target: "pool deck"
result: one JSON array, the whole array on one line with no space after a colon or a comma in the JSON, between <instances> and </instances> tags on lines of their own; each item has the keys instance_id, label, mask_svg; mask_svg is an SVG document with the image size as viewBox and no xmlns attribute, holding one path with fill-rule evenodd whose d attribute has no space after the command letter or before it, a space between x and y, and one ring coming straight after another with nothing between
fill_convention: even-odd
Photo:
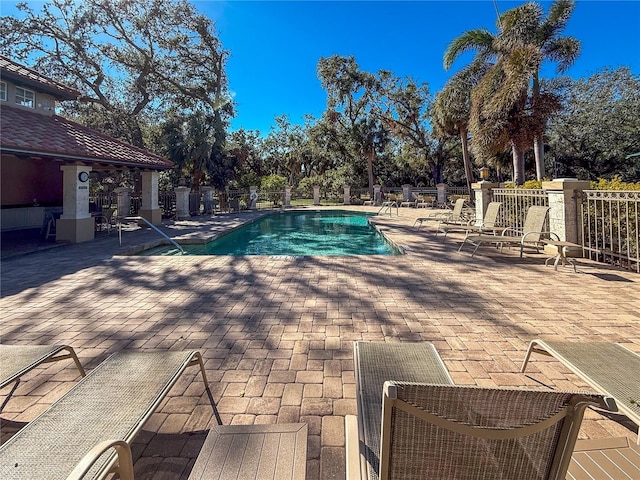
<instances>
[{"instance_id":1,"label":"pool deck","mask_svg":"<svg viewBox=\"0 0 640 480\"><path fill-rule=\"evenodd\" d=\"M501 253L489 245L471 257L471 249L457 253L461 234L449 234L444 243L429 224L419 231L412 228L415 218L432 212L428 209L401 208L399 215L376 217L374 221L390 240L406 249L407 255L351 257L141 257L120 255L138 245L157 241L158 234L146 228L124 231L122 247L115 232L87 243L61 246L39 245L31 254L3 243L0 294L0 338L3 343L36 344L65 343L74 347L88 371L119 349L200 349L224 424L256 424L306 422L309 426L307 479L344 479L344 416L356 411L352 351L352 341L433 342L457 385L591 389L557 361L539 356L533 359L525 375L518 372L529 342L533 338L619 342L640 354L640 275L582 259L578 261L578 274L570 267L544 267L545 254L528 253L521 259L515 249ZM197 372L186 372L134 442L136 479L187 479L213 418ZM1 437L4 441L79 381L72 362L56 362L27 374L1 415ZM169 222L162 230L185 241L217 235L256 217L254 212ZM637 428L623 416L588 411L579 437L598 438L625 436L635 439ZM378 211L370 207L350 207L362 211Z\"/></svg>"}]
</instances>

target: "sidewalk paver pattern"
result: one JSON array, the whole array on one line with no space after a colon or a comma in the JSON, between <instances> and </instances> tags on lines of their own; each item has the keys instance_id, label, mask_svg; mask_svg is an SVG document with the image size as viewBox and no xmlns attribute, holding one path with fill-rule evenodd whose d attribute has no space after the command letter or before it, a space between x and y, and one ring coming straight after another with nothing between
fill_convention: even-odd
<instances>
[{"instance_id":1,"label":"sidewalk paver pattern","mask_svg":"<svg viewBox=\"0 0 640 480\"><path fill-rule=\"evenodd\" d=\"M590 390L586 384L555 360L537 356L525 375L518 372L529 341L534 338L619 342L640 354L640 276L582 259L576 275L571 267L544 267L544 255L532 253L520 259L515 249L501 254L490 246L471 257L469 252L456 252L461 236L450 235L444 243L428 226L418 232L410 226L423 211L402 207L399 216L376 217L374 221L389 239L407 250L404 256L298 257L140 257L115 255L133 245L157 239L157 233L143 229L124 233L122 248L115 233L85 244L71 245L2 260L0 340L4 343L34 344L65 343L73 346L88 371L119 349L200 349L224 424L307 422L309 426L307 479L344 479L344 414L356 414L352 341L433 342L457 385L548 387L573 390ZM214 419L197 372L186 372L134 443L136 479L186 479ZM80 379L73 365L59 362L28 373L1 415L3 441L72 387ZM191 238L220 233L255 217L255 213L201 218L166 225L163 230L173 237ZM637 429L622 416L588 411L580 437L635 436Z\"/></svg>"}]
</instances>

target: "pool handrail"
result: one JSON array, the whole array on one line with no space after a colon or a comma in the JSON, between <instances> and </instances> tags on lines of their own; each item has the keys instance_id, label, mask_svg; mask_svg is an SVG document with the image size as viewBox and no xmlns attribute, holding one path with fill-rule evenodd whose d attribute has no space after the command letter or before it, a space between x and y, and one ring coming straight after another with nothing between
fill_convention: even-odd
<instances>
[{"instance_id":1,"label":"pool handrail","mask_svg":"<svg viewBox=\"0 0 640 480\"><path fill-rule=\"evenodd\" d=\"M181 255L185 255L186 253L182 246L181 246L144 217L138 216L129 216L123 218L119 220L118 224L119 244L122 247L122 221L142 221L158 233L165 238L178 249L181 253Z\"/></svg>"}]
</instances>

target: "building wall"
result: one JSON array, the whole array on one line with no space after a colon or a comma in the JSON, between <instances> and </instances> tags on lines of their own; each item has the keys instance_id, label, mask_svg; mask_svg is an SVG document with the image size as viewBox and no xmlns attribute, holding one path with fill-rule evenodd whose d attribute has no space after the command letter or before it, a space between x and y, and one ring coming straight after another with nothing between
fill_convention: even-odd
<instances>
[{"instance_id":1,"label":"building wall","mask_svg":"<svg viewBox=\"0 0 640 480\"><path fill-rule=\"evenodd\" d=\"M13 107L27 109L27 110L46 115L53 115L55 112L56 101L54 97L48 94L36 91L31 87L24 85L18 85L21 87L32 92L34 96L33 107L29 106L24 106L19 103L16 103L16 84L4 78L0 81L5 84L6 99L2 99L1 104L6 104Z\"/></svg>"},{"instance_id":2,"label":"building wall","mask_svg":"<svg viewBox=\"0 0 640 480\"><path fill-rule=\"evenodd\" d=\"M36 203L43 206L61 206L63 199L63 178L59 163L54 161L38 159L21 159L12 155L3 155L0 162L0 204L3 208L25 206L32 206Z\"/></svg>"}]
</instances>

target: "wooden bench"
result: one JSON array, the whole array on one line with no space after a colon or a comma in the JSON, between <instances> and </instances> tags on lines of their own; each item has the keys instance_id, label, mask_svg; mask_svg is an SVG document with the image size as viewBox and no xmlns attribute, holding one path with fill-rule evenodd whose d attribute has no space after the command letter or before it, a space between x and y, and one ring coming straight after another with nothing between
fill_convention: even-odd
<instances>
[{"instance_id":1,"label":"wooden bench","mask_svg":"<svg viewBox=\"0 0 640 480\"><path fill-rule=\"evenodd\" d=\"M133 479L133 468L130 447L131 442L160 404L188 366L198 366L216 419L221 423L208 384L201 356L198 351L121 351L110 356L58 400L0 447L0 478L7 479L51 480L64 479L100 479L116 471L122 480Z\"/></svg>"},{"instance_id":2,"label":"wooden bench","mask_svg":"<svg viewBox=\"0 0 640 480\"><path fill-rule=\"evenodd\" d=\"M306 475L307 442L308 428L305 423L295 423L291 424L215 426L210 430L188 480L225 480L246 479L303 480Z\"/></svg>"}]
</instances>

